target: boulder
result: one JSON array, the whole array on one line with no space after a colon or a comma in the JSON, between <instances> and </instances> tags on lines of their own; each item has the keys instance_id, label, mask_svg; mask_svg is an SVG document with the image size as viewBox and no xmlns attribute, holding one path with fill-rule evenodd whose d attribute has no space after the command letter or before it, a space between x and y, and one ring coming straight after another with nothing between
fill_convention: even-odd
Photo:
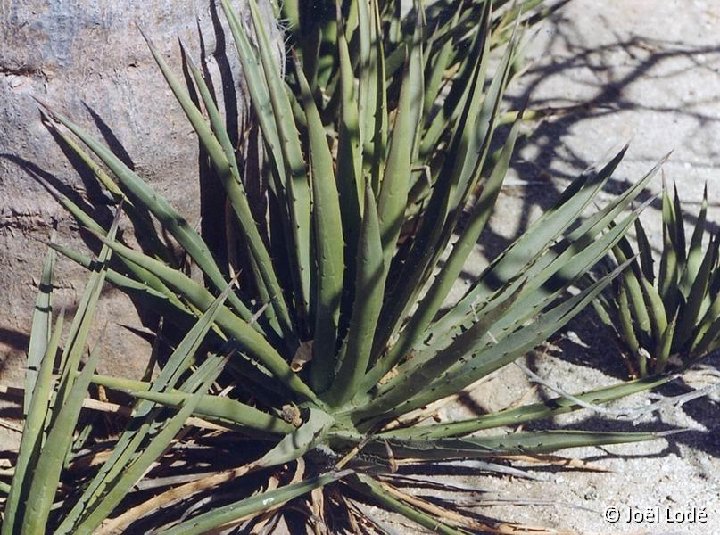
<instances>
[{"instance_id":1,"label":"boulder","mask_svg":"<svg viewBox=\"0 0 720 535\"><path fill-rule=\"evenodd\" d=\"M79 233L75 223L47 191L46 183L77 199L90 197L98 208L97 217L108 219L110 212L94 182L70 161L43 122L34 97L47 102L101 139L173 204L195 226L201 218L198 141L155 64L138 28L148 35L181 78L183 74L179 38L197 64L203 57L222 103L234 118L242 114L241 72L221 8L212 0L41 0L12 0L0 3L0 23L4 29L0 39L0 384L21 383L32 310L48 239L79 247L92 246L92 239ZM104 291L91 344L99 343L104 353L100 370L105 373L136 375L144 368L150 345L138 332L145 328L132 303L119 291L109 286ZM73 312L88 277L86 272L65 258L59 260L56 272L56 311L64 305L68 314ZM245 13L242 0L236 7Z\"/></svg>"}]
</instances>

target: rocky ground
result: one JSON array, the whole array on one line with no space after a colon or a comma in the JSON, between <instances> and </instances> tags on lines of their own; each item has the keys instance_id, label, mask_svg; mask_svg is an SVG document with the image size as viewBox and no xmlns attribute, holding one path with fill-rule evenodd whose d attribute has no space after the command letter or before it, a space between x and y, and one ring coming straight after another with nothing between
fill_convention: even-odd
<instances>
[{"instance_id":1,"label":"rocky ground","mask_svg":"<svg viewBox=\"0 0 720 535\"><path fill-rule=\"evenodd\" d=\"M498 216L493 221L489 243L505 244L555 199L569 179L629 141L628 155L607 187L608 196L641 177L670 151L674 151L661 172L669 182L675 182L689 214L686 223L693 223L706 181L709 187L710 217L716 224L720 215L720 49L716 37L720 31L720 7L716 2L693 0L611 0L604 2L571 0L542 25L528 50L530 70L514 92L517 103L529 98L529 108L542 110L547 115L522 146ZM619 406L638 409L656 401L645 394L619 402L609 414L587 411L556 421L553 425L604 430L687 430L654 442L567 452L609 472L579 472L555 467L530 469L536 479L492 478L473 483L481 488L479 511L499 518L581 534L646 533L720 533L720 418L718 362L715 358L663 390L665 408L656 414L616 421ZM550 347L530 356L527 365L548 384L571 392L614 382L625 373L611 338L588 314L572 324L571 331ZM547 386L533 386L522 369L510 367L467 397L461 407L449 409L449 416L499 406L522 398L533 387L545 395L555 395ZM654 201L641 217L656 247L660 238L659 203ZM706 389L711 395L670 409L668 399L695 389ZM661 176L650 185L654 192L660 192Z\"/></svg>"}]
</instances>

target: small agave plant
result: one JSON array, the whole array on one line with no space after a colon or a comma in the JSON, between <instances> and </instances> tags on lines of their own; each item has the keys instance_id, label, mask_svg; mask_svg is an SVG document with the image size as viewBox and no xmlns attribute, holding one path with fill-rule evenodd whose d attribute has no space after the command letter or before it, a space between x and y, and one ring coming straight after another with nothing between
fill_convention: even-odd
<instances>
[{"instance_id":1,"label":"small agave plant","mask_svg":"<svg viewBox=\"0 0 720 535\"><path fill-rule=\"evenodd\" d=\"M624 237L611 251L617 264L632 260L630 267L594 303L594 307L603 323L614 329L626 350L626 362L631 376L638 377L665 372L669 365L676 371L685 367L720 347L720 270L718 266L718 237L707 232L707 213L708 203L706 186L700 211L688 244L685 234L684 214L682 210L676 186L672 200L663 183L662 202L662 219L663 245L657 270L654 266L653 254L648 236L639 219L634 221L637 249Z\"/></svg>"},{"instance_id":2,"label":"small agave plant","mask_svg":"<svg viewBox=\"0 0 720 535\"><path fill-rule=\"evenodd\" d=\"M583 215L622 158L624 149L603 168L580 175L552 208L490 264L459 301L445 309L447 297L489 219L518 135L518 122L501 129L502 97L517 61L517 37L507 23L510 3L495 15L489 2L435 3L425 12L419 4L401 21L389 1L343 2L324 48L306 46L283 78L255 0L249 0L251 31L226 0L221 3L235 43L262 138L265 156L257 175L267 183L267 211L258 215L245 193L251 177L202 72L188 60L197 102L149 41L150 49L228 196L228 250L238 245L246 270L226 250L223 264L189 223L136 173L71 120L45 106L48 121L117 202L117 219L106 229L71 199L56 195L79 222L103 241L96 259L55 243L51 247L92 270L90 284L62 349L60 344L62 312L52 327L52 255L44 271L30 346L25 432L5 508L2 535L51 532L56 534L134 532L162 528L168 533L203 533L235 526L271 529L279 519L333 532L368 529L374 520L357 504L370 502L443 534L511 528L457 513L406 492L399 465L537 454L564 448L651 439L654 433L510 432L503 428L576 410L584 403L603 403L656 385L654 381L634 381L454 422L418 423L423 407L456 394L540 345L601 293L628 262L571 296L565 291L617 245L639 215L627 209L655 171L592 215ZM166 319L193 324L151 380L139 381L94 374L97 353L81 366L93 311L104 280L155 305ZM89 384L127 393L135 400L125 431L104 442L74 431ZM143 251L115 239L119 217L128 217L143 240ZM203 276L189 277L164 237L169 235ZM329 56L333 66L320 74L316 66ZM412 29L399 40L397 27Z\"/></svg>"}]
</instances>

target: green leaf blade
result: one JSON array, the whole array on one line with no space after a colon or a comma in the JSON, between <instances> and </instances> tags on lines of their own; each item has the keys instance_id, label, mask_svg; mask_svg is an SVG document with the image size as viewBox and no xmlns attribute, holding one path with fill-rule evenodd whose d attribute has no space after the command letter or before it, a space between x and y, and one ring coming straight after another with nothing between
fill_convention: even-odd
<instances>
[{"instance_id":1,"label":"green leaf blade","mask_svg":"<svg viewBox=\"0 0 720 535\"><path fill-rule=\"evenodd\" d=\"M314 263L317 267L315 322L313 352L314 356L311 366L311 378L314 389L319 393L328 389L334 374L338 324L343 286L344 258L344 235L333 160L326 138L325 130L308 83L299 67L296 71L300 83L303 103L308 123L308 131L310 146L311 178L313 197L312 218L316 258Z\"/></svg>"}]
</instances>

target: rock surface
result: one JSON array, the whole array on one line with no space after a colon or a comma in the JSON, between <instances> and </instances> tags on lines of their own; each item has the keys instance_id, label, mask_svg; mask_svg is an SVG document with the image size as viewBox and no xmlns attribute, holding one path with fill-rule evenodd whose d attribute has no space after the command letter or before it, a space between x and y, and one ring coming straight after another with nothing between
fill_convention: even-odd
<instances>
[{"instance_id":1,"label":"rock surface","mask_svg":"<svg viewBox=\"0 0 720 535\"><path fill-rule=\"evenodd\" d=\"M0 172L0 384L20 382L37 280L51 234L58 242L82 247L74 222L42 185L46 183L75 199L88 196L98 208L94 215L107 222L111 212L92 179L78 173L42 121L35 98L42 99L108 144L122 160L147 180L195 225L202 215L198 171L198 142L153 60L138 28L142 28L182 79L179 38L197 64L204 57L222 103L223 87L232 89L240 74L232 41L224 42L225 17L206 0L127 0L112 2L93 0L14 0L0 4ZM137 373L144 366L148 344L123 326L143 327L130 301L108 287L101 303L97 325L104 330L105 356L101 367L107 372ZM85 285L85 272L63 258L57 268L58 308L64 304L71 312ZM243 103L228 100L227 107L233 114L242 113Z\"/></svg>"}]
</instances>

